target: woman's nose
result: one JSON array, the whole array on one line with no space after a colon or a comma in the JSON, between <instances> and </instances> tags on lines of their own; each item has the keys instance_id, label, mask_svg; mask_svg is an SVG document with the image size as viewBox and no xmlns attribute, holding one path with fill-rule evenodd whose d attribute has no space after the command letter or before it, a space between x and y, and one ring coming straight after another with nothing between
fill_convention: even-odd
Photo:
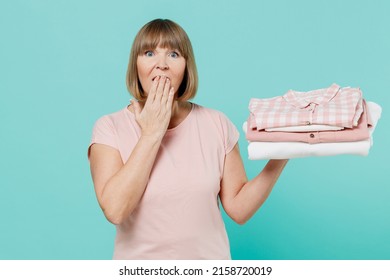
<instances>
[{"instance_id":1,"label":"woman's nose","mask_svg":"<svg viewBox=\"0 0 390 280\"><path fill-rule=\"evenodd\" d=\"M163 70L167 70L169 67L167 63L166 58L165 56L160 56L157 62L156 67L158 69Z\"/></svg>"}]
</instances>

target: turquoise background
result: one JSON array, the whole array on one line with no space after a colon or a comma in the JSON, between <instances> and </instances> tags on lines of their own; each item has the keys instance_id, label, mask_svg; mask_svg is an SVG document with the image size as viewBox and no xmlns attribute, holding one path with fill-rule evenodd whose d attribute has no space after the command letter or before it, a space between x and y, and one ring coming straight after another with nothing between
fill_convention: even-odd
<instances>
[{"instance_id":1,"label":"turquoise background","mask_svg":"<svg viewBox=\"0 0 390 280\"><path fill-rule=\"evenodd\" d=\"M390 1L254 1L152 1L0 0L0 173L0 259L111 259L115 229L104 217L96 201L86 154L93 124L100 116L122 109L130 99L125 86L125 76L131 44L138 29L153 18L169 18L181 24L192 40L200 77L200 84L196 103L223 111L240 129L248 114L247 106L251 97L265 98L283 94L289 89L304 91L329 86L333 81L343 86L361 87L365 98L383 106L383 113L374 136L375 142L368 157L346 156L296 159L290 161L269 199L247 224L240 226L224 216L234 259L390 259L390 222L389 145L390 67ZM247 160L246 141L242 132L239 144L249 179L253 178L267 162Z\"/></svg>"}]
</instances>

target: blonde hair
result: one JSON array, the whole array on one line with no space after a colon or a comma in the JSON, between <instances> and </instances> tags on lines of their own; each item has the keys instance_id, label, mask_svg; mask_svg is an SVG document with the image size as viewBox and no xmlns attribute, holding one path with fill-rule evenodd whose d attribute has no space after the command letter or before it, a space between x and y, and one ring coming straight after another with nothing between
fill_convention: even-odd
<instances>
[{"instance_id":1,"label":"blonde hair","mask_svg":"<svg viewBox=\"0 0 390 280\"><path fill-rule=\"evenodd\" d=\"M138 56L148 50L152 50L158 47L166 48L177 49L186 61L185 73L181 84L178 91L178 100L185 101L194 97L196 93L198 85L198 78L196 64L191 43L185 31L176 23L167 19L155 19L143 26L138 33L135 38L131 49L128 67L126 77L126 83L128 91L138 100L142 101L146 99L146 95L142 87L138 77L137 60Z\"/></svg>"}]
</instances>

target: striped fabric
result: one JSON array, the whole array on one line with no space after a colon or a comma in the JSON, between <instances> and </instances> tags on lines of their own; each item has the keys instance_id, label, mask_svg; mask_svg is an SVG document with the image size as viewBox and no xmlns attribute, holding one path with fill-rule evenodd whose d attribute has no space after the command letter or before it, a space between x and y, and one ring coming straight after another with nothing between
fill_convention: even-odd
<instances>
[{"instance_id":1,"label":"striped fabric","mask_svg":"<svg viewBox=\"0 0 390 280\"><path fill-rule=\"evenodd\" d=\"M249 109L252 115L250 126L253 129L261 130L271 128L316 124L337 126L341 126L347 128L352 128L356 126L363 111L362 93L360 88L356 88L346 87L342 88L336 84L332 84L329 88L319 89L306 92L301 92L290 90L284 95L266 99L251 98L249 105Z\"/></svg>"}]
</instances>

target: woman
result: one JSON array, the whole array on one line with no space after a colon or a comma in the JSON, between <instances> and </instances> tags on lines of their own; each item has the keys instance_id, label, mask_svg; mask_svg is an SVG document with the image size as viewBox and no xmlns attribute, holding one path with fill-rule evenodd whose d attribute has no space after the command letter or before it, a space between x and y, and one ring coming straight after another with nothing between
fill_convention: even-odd
<instances>
[{"instance_id":1,"label":"woman","mask_svg":"<svg viewBox=\"0 0 390 280\"><path fill-rule=\"evenodd\" d=\"M156 19L146 24L138 33L132 47L126 79L128 89L135 98L130 105L118 112L104 116L96 122L89 151L89 156L92 176L98 201L107 219L117 227L114 254L114 259L230 259L229 242L219 208L218 198L229 216L239 224L245 223L266 200L287 161L283 160L271 160L253 180L248 182L237 143L239 135L233 124L220 112L197 105L187 101L195 95L197 88L197 72L191 44L184 30L177 24L169 20Z\"/></svg>"}]
</instances>

